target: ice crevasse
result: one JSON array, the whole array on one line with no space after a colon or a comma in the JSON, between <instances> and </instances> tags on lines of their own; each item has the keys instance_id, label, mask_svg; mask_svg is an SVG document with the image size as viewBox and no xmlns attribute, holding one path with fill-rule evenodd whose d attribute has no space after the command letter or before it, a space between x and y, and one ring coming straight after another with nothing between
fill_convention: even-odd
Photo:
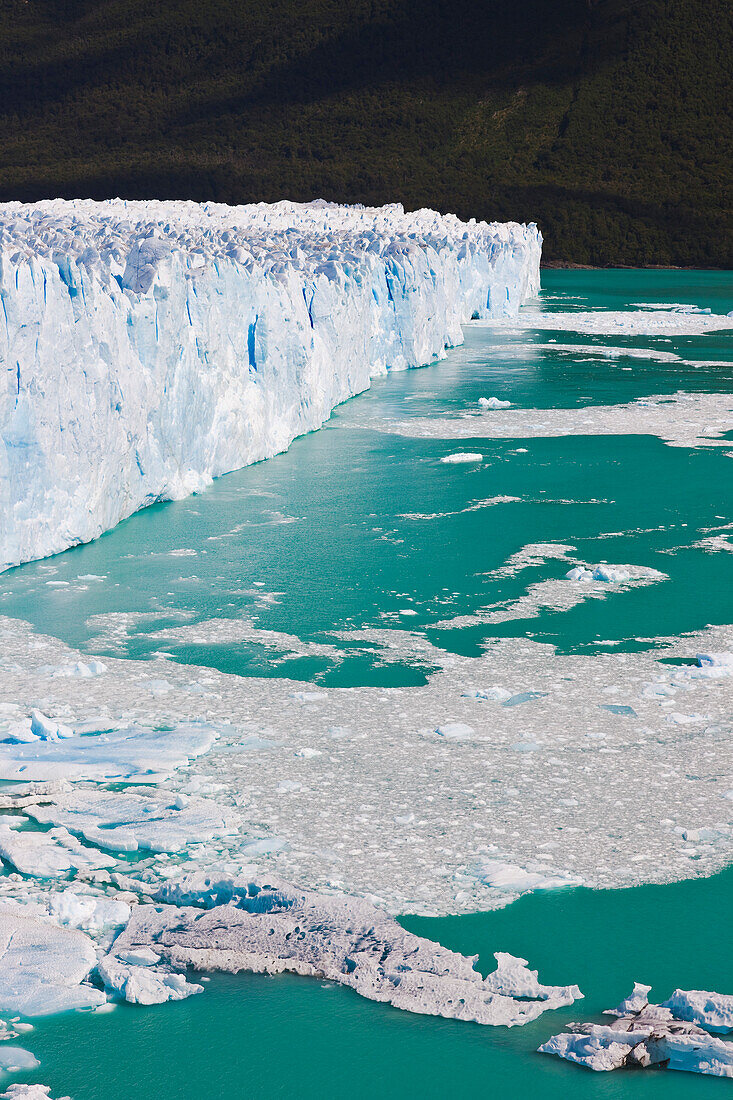
<instances>
[{"instance_id":1,"label":"ice crevasse","mask_svg":"<svg viewBox=\"0 0 733 1100\"><path fill-rule=\"evenodd\" d=\"M424 210L406 214L400 205L371 208L285 202L234 207L189 202L50 200L34 204L0 203L0 570L93 539L145 505L198 491L217 476L285 450L296 436L320 427L337 404L367 388L373 376L428 363L462 340L461 322L473 317L512 315L538 288L542 237L535 225L489 224Z\"/></svg>"}]
</instances>

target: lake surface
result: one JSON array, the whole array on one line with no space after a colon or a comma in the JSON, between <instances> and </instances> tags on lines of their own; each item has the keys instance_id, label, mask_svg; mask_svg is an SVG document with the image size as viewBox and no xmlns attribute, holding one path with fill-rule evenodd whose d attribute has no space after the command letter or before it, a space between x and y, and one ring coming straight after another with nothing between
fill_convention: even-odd
<instances>
[{"instance_id":1,"label":"lake surface","mask_svg":"<svg viewBox=\"0 0 733 1100\"><path fill-rule=\"evenodd\" d=\"M388 430L394 419L439 418L473 409L484 395L538 411L616 405L678 392L728 395L733 389L733 345L730 333L601 336L553 328L550 316L540 331L468 326L465 344L436 365L379 379L368 392L338 409L323 430L295 442L287 453L221 479L200 496L147 509L92 544L0 577L0 610L89 653L146 659L162 649L153 633L169 625L251 617L257 628L336 647L339 655L294 656L254 635L234 644L164 643L170 660L247 676L285 676L334 686L421 684L431 671L430 661L382 663L365 642L338 637L343 631L410 629L447 651L474 656L489 637L527 637L553 643L561 653L595 654L647 648L653 639L733 622L733 553L696 544L733 526L733 480L727 447L671 447L654 435L582 435L513 439L414 438ZM441 1097L453 1093L591 1097L714 1096L727 1086L719 1080L665 1073L596 1075L533 1052L570 1019L584 1019L616 1004L638 979L663 1000L675 986L733 992L733 959L729 942L733 874L727 870L714 878L616 891L565 890L527 895L501 911L457 917L403 918L409 929L479 958L482 971L492 970L495 949L524 956L547 983L578 982L587 999L512 1032L415 1016L362 1000L350 991L295 977L213 976L202 996L148 1010L124 1005L107 1014L66 1016L40 1022L26 1044L42 1061L37 1078L77 1100L207 1097ZM546 313L634 310L642 302L733 311L733 278L724 272L544 272L542 303ZM558 610L545 607L507 620L444 625L500 603L514 606L533 584L562 579L570 566L564 558L545 557L514 572L501 570L523 547L550 543L571 545L573 560L647 566L668 578ZM481 452L481 462L453 465L438 461L457 451Z\"/></svg>"}]
</instances>

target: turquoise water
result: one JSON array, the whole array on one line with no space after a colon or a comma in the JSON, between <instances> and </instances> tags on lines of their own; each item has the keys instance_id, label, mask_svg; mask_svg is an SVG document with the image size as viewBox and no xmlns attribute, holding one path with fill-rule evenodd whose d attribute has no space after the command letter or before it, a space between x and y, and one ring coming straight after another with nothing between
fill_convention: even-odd
<instances>
[{"instance_id":1,"label":"turquoise water","mask_svg":"<svg viewBox=\"0 0 733 1100\"><path fill-rule=\"evenodd\" d=\"M505 949L528 958L548 982L578 981L586 999L519 1029L495 1028L417 1016L358 998L351 990L295 976L215 975L202 994L178 1003L149 1008L121 1005L111 1015L71 1015L40 1022L28 1045L43 1062L37 1078L52 1085L52 1095L71 1094L75 1100L115 1100L120 1096L148 1100L181 1100L198 1096L214 1100L297 1096L305 1100L342 1097L439 1098L455 1095L560 1098L570 1095L578 1100L631 1100L723 1097L730 1081L664 1072L597 1074L536 1052L536 1047L570 1020L587 1018L615 1005L635 979L654 984L654 992L665 998L676 986L733 989L733 963L729 941L729 916L733 895L733 870L712 879L616 891L576 890L527 896L499 912L441 919L405 919L408 928L469 954L479 952L482 971L493 970L493 950Z\"/></svg>"},{"instance_id":2,"label":"turquoise water","mask_svg":"<svg viewBox=\"0 0 733 1100\"><path fill-rule=\"evenodd\" d=\"M412 439L380 432L374 423L390 417L442 416L492 394L528 409L613 404L679 390L728 393L733 385L733 339L728 332L694 337L588 337L570 332L495 332L474 326L445 362L377 381L368 393L338 409L323 431L295 442L287 454L221 479L200 497L149 508L93 544L0 576L0 613L19 617L87 651L145 658L161 647L150 632L172 623L250 616L263 628L340 645L332 630L407 626L449 650L472 655L489 636L527 636L552 641L562 651L602 652L610 640L629 650L648 644L644 639L733 621L733 555L688 548L707 528L733 523L731 460L721 451L672 448L649 436L485 441ZM410 1015L360 999L350 991L298 977L213 976L202 996L152 1009L121 1005L109 1014L74 1014L40 1022L26 1044L43 1062L35 1078L76 1099L224 1097L443 1097L451 1094L561 1097L714 1096L727 1087L722 1081L662 1073L597 1075L534 1053L536 1046L570 1019L585 1018L617 1003L636 980L652 983L661 998L680 986L733 991L733 962L729 942L733 870L711 879L618 891L573 890L527 896L500 912L437 919L404 918L408 928L479 958L485 973L493 968L493 950L526 956L547 983L580 983L587 1000L521 1029L493 1029ZM648 565L670 575L665 582L524 620L460 630L437 630L436 622L523 594L530 583L564 575L568 564L552 560L507 579L487 576L527 543L571 542L582 560ZM733 309L733 281L728 274L702 272L544 272L546 310L625 309L638 302L691 303L723 313ZM381 666L364 645L351 643L346 661L310 657L287 661L286 674L334 685L422 682L430 667ZM175 661L208 665L243 675L281 675L284 671L264 647L251 642L239 645L164 645ZM537 345L557 343L671 351L688 360L731 365L693 366L635 358L581 357ZM144 612L119 649L101 640L92 615ZM439 458L458 449L482 452L481 467L441 465ZM522 500L466 511L476 502L502 494Z\"/></svg>"},{"instance_id":3,"label":"turquoise water","mask_svg":"<svg viewBox=\"0 0 733 1100\"><path fill-rule=\"evenodd\" d=\"M657 438L600 436L490 441L413 439L384 433L368 425L390 417L435 416L475 406L479 396L494 394L524 408L616 403L679 390L728 393L733 385L731 333L665 338L589 337L569 332L556 333L557 343L669 350L689 360L731 364L706 367L631 358L582 357L532 347L554 338L551 332L506 333L475 327L443 363L378 380L369 392L338 409L322 431L296 441L288 453L221 479L201 496L148 508L92 544L11 572L0 579L0 612L26 619L79 647L143 658L161 647L149 634L185 613L193 620L253 616L258 626L321 642L333 630L406 624L447 649L472 655L487 636L524 634L554 642L560 649L594 651L602 639L636 647L638 637L687 631L733 619L733 556L685 549L704 529L733 521L733 479L727 476L730 459L713 448L693 451L666 446ZM563 576L567 565L552 561L508 579L486 576L525 544L547 540L574 544L581 558L650 566L670 575L670 581L528 620L464 630L436 630L433 624L524 593L528 583ZM731 278L718 272L544 272L545 309L627 308L633 302L686 302L724 312L733 307ZM288 661L288 675L335 685L419 682L430 669L382 668L363 646L349 644L349 658L339 664L311 657ZM278 674L270 652L253 642L236 646L165 646L174 659L247 675ZM110 612L149 612L118 651L96 638L89 617ZM480 449L486 461L479 467L441 465L439 458L456 450ZM496 495L520 497L521 502L461 511ZM407 606L418 614L400 622L398 612ZM264 607L257 588L277 595ZM104 580L78 582L90 573Z\"/></svg>"}]
</instances>

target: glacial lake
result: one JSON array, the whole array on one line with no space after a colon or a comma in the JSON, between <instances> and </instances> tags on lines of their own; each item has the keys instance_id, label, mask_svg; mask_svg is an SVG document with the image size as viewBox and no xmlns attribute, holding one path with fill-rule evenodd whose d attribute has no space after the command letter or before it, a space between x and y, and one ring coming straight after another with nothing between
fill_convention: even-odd
<instances>
[{"instance_id":1,"label":"glacial lake","mask_svg":"<svg viewBox=\"0 0 733 1100\"><path fill-rule=\"evenodd\" d=\"M429 662L382 662L366 642L338 636L346 631L413 630L450 654L476 655L490 637L525 637L554 644L560 653L598 654L648 649L654 639L733 622L733 553L725 551L726 529L733 526L733 460L727 446L671 446L656 434L582 434L513 438L418 438L394 424L456 416L490 396L536 412L538 424L555 410L608 407L678 394L725 395L733 393L733 339L730 332L660 335L622 329L603 335L552 327L550 316L539 329L468 325L465 343L431 366L378 379L369 391L336 410L323 430L296 441L287 453L221 479L198 497L148 508L96 542L0 576L0 614L21 619L89 654L146 659L165 649L168 660L245 676L286 676L331 687L419 685L433 671ZM42 1061L35 1079L76 1100L282 1097L443 1097L451 1094L615 1097L722 1095L722 1080L661 1072L596 1074L534 1052L569 1020L592 1018L627 994L635 980L652 985L654 999L664 999L676 986L733 993L733 955L729 945L733 871L708 878L620 890L569 889L528 894L499 911L450 917L403 917L406 928L470 955L478 952L482 971L493 970L493 951L508 951L528 959L546 983L578 982L586 999L512 1031L416 1016L361 999L349 990L294 976L213 975L200 996L154 1008L120 1005L107 1014L75 1014L39 1021L24 1044ZM543 271L542 311L627 313L647 304L733 311L733 279L729 273L678 271ZM481 609L520 601L531 584L561 580L569 560L548 557L515 572L501 570L523 547L547 543L573 546L571 561L638 564L667 578L560 609L540 604L525 616L489 621ZM322 655L287 653L256 636L234 643L162 643L152 635L166 626L251 617L257 628L328 646ZM439 461L456 452L480 453L481 461L454 464Z\"/></svg>"}]
</instances>

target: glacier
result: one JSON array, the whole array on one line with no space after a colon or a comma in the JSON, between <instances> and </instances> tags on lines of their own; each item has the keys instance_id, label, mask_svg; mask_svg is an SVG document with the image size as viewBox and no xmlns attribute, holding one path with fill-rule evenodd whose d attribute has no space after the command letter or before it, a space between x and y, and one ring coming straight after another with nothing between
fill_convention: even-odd
<instances>
[{"instance_id":1,"label":"glacier","mask_svg":"<svg viewBox=\"0 0 733 1100\"><path fill-rule=\"evenodd\" d=\"M128 201L117 199L0 203L0 570L92 540L143 506L201 491L215 477L284 451L297 436L320 427L336 405L367 388L374 376L429 363L463 340L461 324L469 319L515 317L521 304L539 289L540 232L534 224L489 224L424 210L406 213L399 204L377 208L284 202L233 207L180 201Z\"/></svg>"}]
</instances>

